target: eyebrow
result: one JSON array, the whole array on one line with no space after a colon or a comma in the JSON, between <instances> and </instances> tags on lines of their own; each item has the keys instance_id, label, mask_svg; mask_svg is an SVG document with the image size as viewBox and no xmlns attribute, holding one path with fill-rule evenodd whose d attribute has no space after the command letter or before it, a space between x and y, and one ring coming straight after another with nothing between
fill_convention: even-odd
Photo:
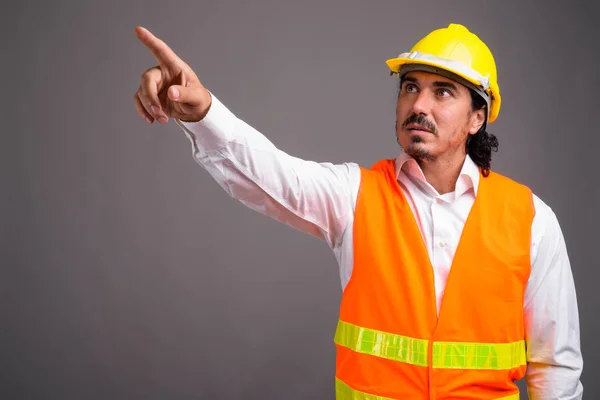
<instances>
[{"instance_id":1,"label":"eyebrow","mask_svg":"<svg viewBox=\"0 0 600 400\"><path fill-rule=\"evenodd\" d=\"M433 86L439 88L449 88L457 92L458 92L458 89L456 85L451 82L443 81L435 81L434 83L433 81ZM403 81L405 81L413 83L418 83L417 79L413 77L405 77L404 76Z\"/></svg>"},{"instance_id":2,"label":"eyebrow","mask_svg":"<svg viewBox=\"0 0 600 400\"><path fill-rule=\"evenodd\" d=\"M442 81L437 81L433 83L434 88L435 87L442 88L449 88L455 91L458 91L458 89L456 85L450 82Z\"/></svg>"}]
</instances>

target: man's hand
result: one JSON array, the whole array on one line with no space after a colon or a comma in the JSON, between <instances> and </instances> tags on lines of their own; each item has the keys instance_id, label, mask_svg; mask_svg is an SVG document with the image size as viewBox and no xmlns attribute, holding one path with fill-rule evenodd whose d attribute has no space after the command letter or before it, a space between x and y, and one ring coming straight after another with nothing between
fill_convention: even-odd
<instances>
[{"instance_id":1,"label":"man's hand","mask_svg":"<svg viewBox=\"0 0 600 400\"><path fill-rule=\"evenodd\" d=\"M163 42L146 29L142 27L135 27L135 35L150 51L157 61L158 65L145 71L141 77L141 85L134 97L135 106L139 115L150 124L155 120L163 124L167 123L169 117L175 118L188 122L197 122L204 118L211 106L211 97L209 92L205 89L192 69L182 60Z\"/></svg>"}]
</instances>

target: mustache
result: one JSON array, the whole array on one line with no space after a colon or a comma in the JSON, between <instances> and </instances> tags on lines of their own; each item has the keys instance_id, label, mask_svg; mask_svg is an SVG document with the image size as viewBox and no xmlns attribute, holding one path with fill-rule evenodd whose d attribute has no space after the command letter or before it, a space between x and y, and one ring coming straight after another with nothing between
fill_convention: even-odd
<instances>
[{"instance_id":1,"label":"mustache","mask_svg":"<svg viewBox=\"0 0 600 400\"><path fill-rule=\"evenodd\" d=\"M437 133L437 129L434 124L430 121L422 114L417 114L412 114L406 119L402 125L404 128L410 124L416 124L435 134Z\"/></svg>"}]
</instances>

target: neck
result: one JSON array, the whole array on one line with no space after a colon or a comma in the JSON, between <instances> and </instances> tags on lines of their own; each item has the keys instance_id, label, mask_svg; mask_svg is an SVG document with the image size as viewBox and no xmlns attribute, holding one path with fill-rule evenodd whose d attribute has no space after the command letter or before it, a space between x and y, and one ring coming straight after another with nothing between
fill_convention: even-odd
<instances>
[{"instance_id":1,"label":"neck","mask_svg":"<svg viewBox=\"0 0 600 400\"><path fill-rule=\"evenodd\" d=\"M439 194L443 194L455 191L455 186L466 157L466 153L458 154L448 158L440 158L434 161L428 160L419 160L417 161L422 170L427 182L435 188Z\"/></svg>"}]
</instances>

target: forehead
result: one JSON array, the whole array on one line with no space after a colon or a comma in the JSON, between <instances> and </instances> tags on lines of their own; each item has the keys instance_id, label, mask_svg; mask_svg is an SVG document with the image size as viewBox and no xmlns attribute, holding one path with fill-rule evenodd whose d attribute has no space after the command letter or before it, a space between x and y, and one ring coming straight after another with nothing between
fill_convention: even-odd
<instances>
[{"instance_id":1,"label":"forehead","mask_svg":"<svg viewBox=\"0 0 600 400\"><path fill-rule=\"evenodd\" d=\"M402 81L407 81L414 82L421 86L434 85L440 86L441 85L451 85L455 86L458 90L463 91L469 90L463 85L458 82L448 78L431 72L414 71L410 72L403 76Z\"/></svg>"}]
</instances>

